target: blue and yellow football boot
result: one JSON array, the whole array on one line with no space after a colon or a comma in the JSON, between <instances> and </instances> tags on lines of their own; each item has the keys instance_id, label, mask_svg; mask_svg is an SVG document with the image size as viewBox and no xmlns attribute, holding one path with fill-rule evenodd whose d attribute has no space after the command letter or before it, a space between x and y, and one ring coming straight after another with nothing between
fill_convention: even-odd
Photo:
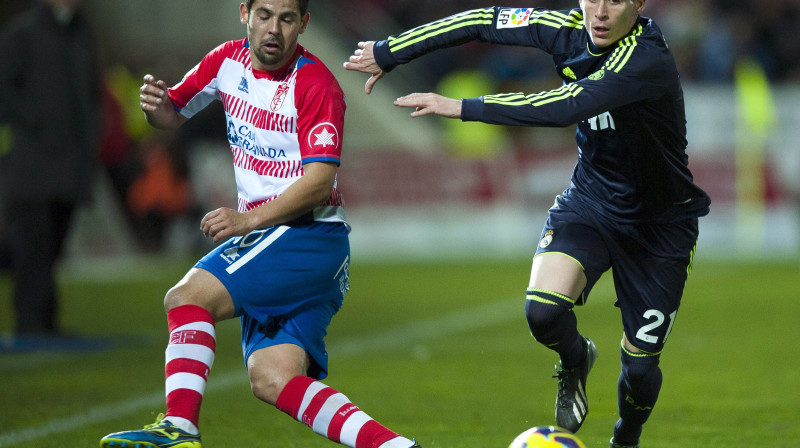
<instances>
[{"instance_id":1,"label":"blue and yellow football boot","mask_svg":"<svg viewBox=\"0 0 800 448\"><path fill-rule=\"evenodd\" d=\"M155 423L145 426L142 430L125 431L113 433L103 437L100 441L100 448L202 448L200 435L194 435L183 431L168 421L163 420L164 414L159 414Z\"/></svg>"}]
</instances>

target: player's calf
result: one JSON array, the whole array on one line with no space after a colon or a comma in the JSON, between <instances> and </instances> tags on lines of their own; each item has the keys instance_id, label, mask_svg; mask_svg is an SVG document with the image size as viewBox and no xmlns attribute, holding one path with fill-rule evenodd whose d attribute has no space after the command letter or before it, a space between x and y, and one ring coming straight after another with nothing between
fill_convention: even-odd
<instances>
[{"instance_id":1,"label":"player's calf","mask_svg":"<svg viewBox=\"0 0 800 448\"><path fill-rule=\"evenodd\" d=\"M618 382L618 406L620 418L615 426L613 439L618 446L638 446L643 425L649 417L656 403L662 382L662 375L659 365L659 354L634 353L622 348L621 353L622 370Z\"/></svg>"}]
</instances>

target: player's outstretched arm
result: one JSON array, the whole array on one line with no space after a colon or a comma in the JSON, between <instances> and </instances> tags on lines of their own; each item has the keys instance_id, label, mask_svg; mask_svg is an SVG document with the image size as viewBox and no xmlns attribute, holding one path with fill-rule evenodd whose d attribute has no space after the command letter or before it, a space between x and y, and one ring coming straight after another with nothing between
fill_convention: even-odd
<instances>
[{"instance_id":1,"label":"player's outstretched arm","mask_svg":"<svg viewBox=\"0 0 800 448\"><path fill-rule=\"evenodd\" d=\"M461 118L462 101L446 97L433 93L414 93L399 98L394 101L394 105L401 107L415 108L414 112L411 113L411 117L418 117L433 114L448 118Z\"/></svg>"},{"instance_id":2,"label":"player's outstretched arm","mask_svg":"<svg viewBox=\"0 0 800 448\"><path fill-rule=\"evenodd\" d=\"M154 127L161 129L175 129L182 125L187 119L176 111L168 95L167 86L165 82L161 80L156 80L153 76L148 74L143 77L144 84L140 87L140 106L145 115L147 122Z\"/></svg>"},{"instance_id":3,"label":"player's outstretched arm","mask_svg":"<svg viewBox=\"0 0 800 448\"><path fill-rule=\"evenodd\" d=\"M344 68L348 70L361 72L371 75L365 85L365 90L366 94L370 94L376 82L385 74L377 63L375 59L373 50L375 41L358 42L358 47L350 57L348 62L344 62Z\"/></svg>"}]
</instances>

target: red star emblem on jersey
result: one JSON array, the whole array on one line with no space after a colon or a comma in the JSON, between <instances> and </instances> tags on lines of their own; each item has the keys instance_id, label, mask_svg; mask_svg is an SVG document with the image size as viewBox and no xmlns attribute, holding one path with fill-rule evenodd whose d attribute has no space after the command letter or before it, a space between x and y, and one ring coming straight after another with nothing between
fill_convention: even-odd
<instances>
[{"instance_id":1,"label":"red star emblem on jersey","mask_svg":"<svg viewBox=\"0 0 800 448\"><path fill-rule=\"evenodd\" d=\"M334 125L326 122L327 123L320 123L313 128L309 134L309 145L313 148L321 146L324 149L333 148L337 148L339 144L339 138L338 131Z\"/></svg>"}]
</instances>

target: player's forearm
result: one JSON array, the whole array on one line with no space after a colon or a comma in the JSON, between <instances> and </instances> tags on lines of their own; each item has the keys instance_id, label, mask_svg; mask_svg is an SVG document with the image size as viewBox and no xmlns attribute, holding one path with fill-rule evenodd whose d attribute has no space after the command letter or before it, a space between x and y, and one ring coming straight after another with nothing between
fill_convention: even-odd
<instances>
[{"instance_id":1,"label":"player's forearm","mask_svg":"<svg viewBox=\"0 0 800 448\"><path fill-rule=\"evenodd\" d=\"M155 112L149 112L145 111L144 113L146 121L152 126L158 129L170 130L179 128L187 119L171 107L168 109L161 109Z\"/></svg>"},{"instance_id":2,"label":"player's forearm","mask_svg":"<svg viewBox=\"0 0 800 448\"><path fill-rule=\"evenodd\" d=\"M388 72L397 66L439 49L451 47L474 41L507 45L523 45L539 47L535 34L530 32L527 26L508 28L502 26L497 22L503 20L502 14L511 10L500 6L469 10L422 25L382 41L376 42L374 49L375 59L382 70Z\"/></svg>"},{"instance_id":3,"label":"player's forearm","mask_svg":"<svg viewBox=\"0 0 800 448\"><path fill-rule=\"evenodd\" d=\"M375 59L383 71L388 72L398 65L407 63L414 59L438 49L459 45L479 38L480 18L489 15L488 23L491 23L491 12L486 10L470 10L422 25L382 41L377 42L374 47Z\"/></svg>"},{"instance_id":4,"label":"player's forearm","mask_svg":"<svg viewBox=\"0 0 800 448\"><path fill-rule=\"evenodd\" d=\"M308 164L305 168L307 172L276 199L248 212L251 216L253 228L262 228L287 222L302 216L329 199L335 178L336 166L332 164L316 164ZM313 165L325 165L323 167Z\"/></svg>"}]
</instances>

